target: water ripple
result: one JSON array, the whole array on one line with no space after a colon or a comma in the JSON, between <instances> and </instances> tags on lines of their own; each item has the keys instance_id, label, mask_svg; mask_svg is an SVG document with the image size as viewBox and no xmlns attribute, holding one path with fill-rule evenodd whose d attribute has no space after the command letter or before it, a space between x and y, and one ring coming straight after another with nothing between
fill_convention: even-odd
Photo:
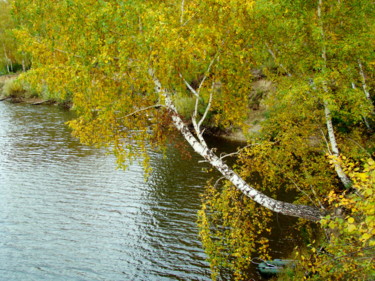
<instances>
[{"instance_id":1,"label":"water ripple","mask_svg":"<svg viewBox=\"0 0 375 281\"><path fill-rule=\"evenodd\" d=\"M209 280L209 271L201 245L197 237L196 214L199 204L199 194L208 175L202 172L202 167L197 167L179 157L178 152L172 149L168 152L170 157L166 159L157 154L152 156L153 175L148 183L144 182L143 169L135 163L126 172L116 170L113 157L102 151L83 146L71 137L69 130L63 125L72 115L52 107L35 107L0 103L0 280Z\"/></svg>"}]
</instances>

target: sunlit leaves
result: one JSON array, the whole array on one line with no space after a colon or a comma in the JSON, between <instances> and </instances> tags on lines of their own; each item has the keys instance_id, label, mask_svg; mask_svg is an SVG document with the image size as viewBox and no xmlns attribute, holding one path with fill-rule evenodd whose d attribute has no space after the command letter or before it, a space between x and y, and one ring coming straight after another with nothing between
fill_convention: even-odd
<instances>
[{"instance_id":1,"label":"sunlit leaves","mask_svg":"<svg viewBox=\"0 0 375 281\"><path fill-rule=\"evenodd\" d=\"M330 150L326 134L323 104L331 111L339 147L342 153L358 161L374 149L369 131L364 126L364 117L373 122L373 108L369 99L363 93L363 76L367 79L372 94L374 85L374 68L372 2L363 0L347 1L322 1L322 14L317 16L318 1L261 0L253 1L233 0L135 1L70 0L64 1L30 0L15 0L13 12L19 27L15 33L21 45L19 50L29 53L34 61L32 70L21 76L40 91L47 98L72 99L78 118L70 122L75 134L84 143L113 148L120 165L141 155L147 161L146 145L163 146L168 138L170 119L163 107L164 98L156 93L149 72L151 67L164 87L174 95L173 99L185 112L192 108L188 105L195 96L185 83L200 91L198 114L203 114L211 93L213 98L209 119L211 125L221 128L246 126L248 103L253 81L252 70L256 68L276 85L265 101L267 108L262 133L241 151L238 172L246 179L258 179L257 187L275 196L284 188L294 194L290 200L326 208L344 208L349 213L339 218L333 216L322 221L322 225L343 235L345 242L352 236L359 241L355 246L371 245L373 232L369 227L373 224L371 208L349 192L343 193L333 168L329 166ZM267 239L257 237L269 231L267 223L271 215L264 210L255 211L255 205L230 186L226 185L219 190L208 188L200 216L201 236L209 254L214 275L222 268L231 268L238 280L243 277L255 248L267 257ZM374 192L369 183L369 170L359 171L348 169L354 185L365 198L371 198ZM328 262L316 257L319 247L315 245L310 248L313 255L303 254L307 266L314 274L331 268L321 266ZM352 251L335 248L335 264ZM363 265L347 263L345 273ZM366 75L360 76L359 59ZM193 113L184 112L185 118L189 119ZM332 232L334 240L341 236Z\"/></svg>"},{"instance_id":2,"label":"sunlit leaves","mask_svg":"<svg viewBox=\"0 0 375 281\"><path fill-rule=\"evenodd\" d=\"M319 278L334 280L340 280L343 276L357 278L363 280L371 280L373 275L374 268L372 263L375 243L375 203L373 194L374 188L374 162L371 158L364 161L362 169L356 164L343 158L344 165L353 182L353 187L357 191L354 193L330 192L327 199L331 207L336 210L334 214L326 217L320 221L330 239L323 245L324 249L316 253L314 251L310 259L313 261L315 269L318 273ZM306 270L307 263L302 263Z\"/></svg>"},{"instance_id":3,"label":"sunlit leaves","mask_svg":"<svg viewBox=\"0 0 375 281\"><path fill-rule=\"evenodd\" d=\"M203 198L204 202L201 210L199 213L200 236L205 247L205 250L209 257L213 280L216 280L217 276L229 270L233 275L235 280L246 280L248 272L248 268L254 255L261 257L265 259L269 258L269 242L266 237L270 231L267 227L271 216L271 212L256 205L233 187L225 184L221 187L213 186L209 186L206 191Z\"/></svg>"}]
</instances>

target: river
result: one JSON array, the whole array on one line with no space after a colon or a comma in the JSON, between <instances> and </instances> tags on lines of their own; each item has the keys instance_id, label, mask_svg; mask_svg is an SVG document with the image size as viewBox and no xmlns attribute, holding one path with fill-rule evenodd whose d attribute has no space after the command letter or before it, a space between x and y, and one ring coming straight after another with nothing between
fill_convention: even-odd
<instances>
[{"instance_id":1,"label":"river","mask_svg":"<svg viewBox=\"0 0 375 281\"><path fill-rule=\"evenodd\" d=\"M199 157L193 153L191 160L181 156L180 151L171 147L167 150L167 157L151 151L151 164L153 171L149 181L145 182L143 169L139 163L134 163L125 171L116 169L114 156L103 150L82 145L72 137L65 123L73 117L72 113L52 106L33 106L22 104L0 103L0 281L26 280L30 281L49 280L124 280L129 281L146 280L210 280L209 266L199 238L196 224L197 212L200 207L200 196L206 181L213 175L203 171L206 164L198 163ZM285 241L279 239L282 228L276 225L274 234L275 257L282 256ZM239 144L230 143L218 144L222 150L230 151ZM261 279L253 267L256 280Z\"/></svg>"},{"instance_id":2,"label":"river","mask_svg":"<svg viewBox=\"0 0 375 281\"><path fill-rule=\"evenodd\" d=\"M116 170L114 157L102 150L82 145L70 136L70 132L64 123L72 117L71 113L49 106L35 106L16 104L0 103L0 280L209 280L209 267L199 239L196 223L198 209L200 204L199 195L209 175L203 172L194 155L192 160L181 159L178 150L168 149L168 158L152 152L151 163L154 170L149 182L145 183L142 168L138 163L131 165L127 171Z\"/></svg>"}]
</instances>

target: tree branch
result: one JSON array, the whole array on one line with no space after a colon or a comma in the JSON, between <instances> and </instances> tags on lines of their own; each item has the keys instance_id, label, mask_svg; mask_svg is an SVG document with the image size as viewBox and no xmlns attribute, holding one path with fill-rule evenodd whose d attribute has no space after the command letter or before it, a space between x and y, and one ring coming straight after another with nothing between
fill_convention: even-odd
<instances>
[{"instance_id":1,"label":"tree branch","mask_svg":"<svg viewBox=\"0 0 375 281\"><path fill-rule=\"evenodd\" d=\"M267 42L265 44L269 53L270 53L273 58L275 62L276 64L277 62L277 58L273 51L272 50ZM279 66L284 70L287 75L287 76L291 77L292 75L284 66L283 64L279 63Z\"/></svg>"},{"instance_id":2,"label":"tree branch","mask_svg":"<svg viewBox=\"0 0 375 281\"><path fill-rule=\"evenodd\" d=\"M318 221L323 217L324 213L319 208L303 205L297 205L276 200L265 195L248 184L234 171L217 156L213 152L213 151L203 144L192 134L187 126L183 121L177 111L169 94L162 86L155 74L153 69L149 69L149 73L155 86L155 91L164 98L165 106L171 117L172 123L194 150L197 153L205 159L239 190L245 195L264 207L269 209L272 211L286 215L302 218L313 221Z\"/></svg>"},{"instance_id":3,"label":"tree branch","mask_svg":"<svg viewBox=\"0 0 375 281\"><path fill-rule=\"evenodd\" d=\"M362 86L364 93L366 97L371 103L372 105L372 102L369 91L367 89L366 81L365 76L362 65L361 60L358 60L359 70L362 81Z\"/></svg>"},{"instance_id":4,"label":"tree branch","mask_svg":"<svg viewBox=\"0 0 375 281\"><path fill-rule=\"evenodd\" d=\"M212 89L210 93L209 101L206 108L204 113L202 117L198 123L198 128L200 131L200 127L206 118L211 106L213 94L214 90L212 86Z\"/></svg>"},{"instance_id":5,"label":"tree branch","mask_svg":"<svg viewBox=\"0 0 375 281\"><path fill-rule=\"evenodd\" d=\"M143 108L140 109L126 115L120 118L122 119L135 115L140 112L149 110L150 109L155 108L159 108L165 106L161 104L157 104L155 105L154 105Z\"/></svg>"}]
</instances>

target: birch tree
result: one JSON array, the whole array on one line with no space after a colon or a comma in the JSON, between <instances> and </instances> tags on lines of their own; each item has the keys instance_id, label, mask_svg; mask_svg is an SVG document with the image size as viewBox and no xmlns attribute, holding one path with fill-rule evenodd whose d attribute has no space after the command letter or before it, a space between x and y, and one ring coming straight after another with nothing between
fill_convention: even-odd
<instances>
[{"instance_id":1,"label":"birch tree","mask_svg":"<svg viewBox=\"0 0 375 281\"><path fill-rule=\"evenodd\" d=\"M307 277L302 273L310 271L312 279L342 278L354 278L360 276L371 279L368 264L372 258L369 240L360 245L344 247L342 230L348 227L354 229L350 217L355 213L354 208L338 204L330 205L324 198L332 198L331 194L341 194L343 202L355 197L358 202L365 199L363 191L353 195L352 184L343 154L359 162L371 156L373 135L368 133L363 117L373 121L371 98L366 98L361 89L361 78L357 59L364 56L369 66L374 59L368 38L373 35L373 23L368 20L371 13L371 3L364 1L343 2L339 1L256 1L253 17L253 25L249 24L258 39L255 43L253 54L264 74L275 82L276 91L268 97L268 119L264 122L261 136L263 141L257 140L257 145L252 145L241 151L240 161L241 175L248 178L252 175L263 178L256 188L265 188L265 192L276 194L278 189L292 190L298 193L296 201L333 211L339 218L323 220L322 236L328 238L317 241L309 224L298 224L303 233L308 232L312 250L297 281ZM219 188L215 182L206 194L200 222L202 229L201 235L211 259L211 263L217 275L223 269L231 269L239 280L253 277L245 274L250 263L248 257L255 251L267 258L263 248L270 242L262 240L267 230L267 224L261 223L256 217L253 226L246 219L250 214L239 210L257 207L226 186ZM317 252L325 244L331 256ZM353 240L362 241L354 232L350 236ZM261 212L261 218L270 218L269 214ZM350 81L356 81L357 87L352 89ZM331 159L332 166L327 166L327 159ZM349 258L344 261L339 259L341 255ZM313 267L306 265L315 259ZM212 228L216 224L220 224L222 228ZM258 211L250 213L253 219ZM368 70L369 77L373 77L373 72ZM373 231L373 224L366 231ZM361 256L367 256L361 263ZM374 200L366 199L369 204ZM364 207L361 218L366 212Z\"/></svg>"},{"instance_id":2,"label":"birch tree","mask_svg":"<svg viewBox=\"0 0 375 281\"><path fill-rule=\"evenodd\" d=\"M212 2L202 3L198 2L180 3L169 1L162 3L141 3L131 4L123 2L86 1L82 3L69 1L57 5L44 1L37 1L35 9L20 1L16 1L16 14L24 11L18 8L24 7L31 24L36 25L31 20L37 12L42 19L36 23L37 28L31 32L20 31L19 35L24 41L29 40L35 64L40 61L41 67L27 74L31 79L42 76L48 85L53 84L58 95L74 91L74 104L81 117L71 123L76 135L82 142L101 145L115 144L115 151L121 162L127 158L138 157L138 153L123 140L131 138L143 149L155 134L160 137L155 144L162 144L158 126L160 118L168 114L171 119L170 125L176 127L191 146L198 153L217 169L241 191L260 204L273 211L318 221L322 212L316 208L277 201L261 193L248 184L221 160L206 143L203 135L202 124L210 110L219 111L214 122L223 126L240 122L245 118L246 105L245 101L251 75L248 65L240 61L249 59L244 55L248 44L245 40L246 34L239 33L244 27L239 15L250 11L252 5L239 5L239 3ZM195 134L189 132L187 122L183 120L173 103L173 97L177 91L196 99L192 122ZM202 101L207 106L202 116L198 116L197 107ZM221 84L220 95L214 92L213 86L216 82ZM226 30L228 20L233 22L233 30ZM150 136L148 131L149 125L155 132ZM210 24L213 18L218 20L215 25ZM150 124L149 117L156 120ZM154 113L155 109L160 107L159 112ZM210 11L210 15L206 15L206 10ZM176 12L180 12L180 17L176 16ZM71 33L73 25L76 31ZM198 82L198 88L192 84ZM239 77L237 72L244 72ZM233 14L234 8L239 10ZM58 34L53 30L58 28Z\"/></svg>"},{"instance_id":3,"label":"birch tree","mask_svg":"<svg viewBox=\"0 0 375 281\"><path fill-rule=\"evenodd\" d=\"M273 212L317 222L328 212L335 213L323 199L333 190L338 191L343 187L338 178L345 184L341 154L360 159L367 151L362 124L363 116L372 122L371 94L374 59L371 44L371 1L283 1L197 0L139 1L69 0L63 1L29 0L15 0L13 13L19 27L16 33L21 45L21 51L31 55L33 68L21 77L41 90L48 88L52 97L63 100L70 97L78 117L70 122L74 135L84 143L113 149L121 166L140 157L148 161L148 145L157 150L168 144L168 132L176 129L194 150L226 179L225 186L229 186L223 200L219 200L215 190L208 194L201 213L202 225L208 229L211 225L210 215L219 209L224 215L235 210L238 214L236 230L246 223L250 235L260 234L268 225L261 223L261 213L267 222ZM253 68L260 68L267 77L277 82L277 91L268 101L270 110L259 145L251 145L239 153L239 168L233 169L205 142L205 129L208 124L219 128L238 127L246 130ZM275 199L277 190L281 188L280 179L299 194L293 200L286 202ZM242 254L239 248L246 248L240 243L234 246L234 260ZM365 87L367 95L352 86L352 82ZM239 241L254 242L242 232ZM257 174L263 176L261 186L253 180ZM206 231L202 237L210 243L210 232ZM214 269L220 267L214 257L211 261ZM240 279L242 270L234 268ZM348 138L359 144L354 148ZM260 206L264 207L261 212L254 211ZM182 115L188 108L191 113Z\"/></svg>"}]
</instances>

